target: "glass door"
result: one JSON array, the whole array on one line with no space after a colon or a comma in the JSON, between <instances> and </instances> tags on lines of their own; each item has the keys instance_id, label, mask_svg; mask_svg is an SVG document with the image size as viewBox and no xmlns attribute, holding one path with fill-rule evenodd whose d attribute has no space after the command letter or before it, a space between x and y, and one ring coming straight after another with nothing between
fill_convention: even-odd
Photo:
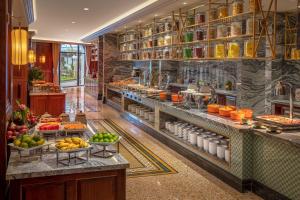
<instances>
[{"instance_id":1,"label":"glass door","mask_svg":"<svg viewBox=\"0 0 300 200\"><path fill-rule=\"evenodd\" d=\"M61 45L60 60L60 83L61 87L69 87L81 85L84 85L84 79L85 57L85 48L81 45L63 44Z\"/></svg>"}]
</instances>

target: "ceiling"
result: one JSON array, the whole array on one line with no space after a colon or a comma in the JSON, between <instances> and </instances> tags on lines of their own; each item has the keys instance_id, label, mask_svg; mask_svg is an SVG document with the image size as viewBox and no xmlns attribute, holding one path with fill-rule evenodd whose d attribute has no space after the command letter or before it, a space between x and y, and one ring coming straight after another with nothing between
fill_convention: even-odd
<instances>
[{"instance_id":1,"label":"ceiling","mask_svg":"<svg viewBox=\"0 0 300 200\"><path fill-rule=\"evenodd\" d=\"M80 42L80 39L86 35L94 31L101 26L141 4L147 2L147 0L71 0L36 0L36 21L29 26L30 30L34 30L37 32L33 39L63 41L76 42ZM84 8L88 8L89 10L85 12Z\"/></svg>"},{"instance_id":2,"label":"ceiling","mask_svg":"<svg viewBox=\"0 0 300 200\"><path fill-rule=\"evenodd\" d=\"M106 32L118 30L141 23L145 23L155 17L153 16L160 17L170 14L173 10L178 10L178 8L183 7L189 8L207 1L208 0L125 0L44 0L36 0L36 21L30 25L30 30L36 30L36 34L33 39L42 40L49 40L69 42L82 42L82 40L89 42L95 36ZM296 9L297 0L278 0L278 11L286 11ZM263 0L264 8L268 4L267 2L272 0ZM89 10L85 12L84 8L88 8Z\"/></svg>"}]
</instances>

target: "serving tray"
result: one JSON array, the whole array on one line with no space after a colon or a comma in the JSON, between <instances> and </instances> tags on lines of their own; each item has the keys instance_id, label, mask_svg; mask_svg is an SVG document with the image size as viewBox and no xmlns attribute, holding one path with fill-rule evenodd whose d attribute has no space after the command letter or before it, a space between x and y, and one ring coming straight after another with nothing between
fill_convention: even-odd
<instances>
[{"instance_id":1,"label":"serving tray","mask_svg":"<svg viewBox=\"0 0 300 200\"><path fill-rule=\"evenodd\" d=\"M264 115L260 116L256 116L255 119L256 120L264 124L269 125L277 126L279 128L283 130L296 130L300 129L300 119L293 119L290 124L282 123L281 123L277 121L272 120L272 118L281 118L285 120L291 120L288 117L272 115Z\"/></svg>"}]
</instances>

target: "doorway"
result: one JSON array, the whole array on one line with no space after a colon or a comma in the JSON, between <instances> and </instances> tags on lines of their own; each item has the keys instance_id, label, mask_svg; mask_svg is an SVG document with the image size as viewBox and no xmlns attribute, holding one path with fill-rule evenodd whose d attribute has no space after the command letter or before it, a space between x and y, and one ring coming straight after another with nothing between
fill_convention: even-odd
<instances>
[{"instance_id":1,"label":"doorway","mask_svg":"<svg viewBox=\"0 0 300 200\"><path fill-rule=\"evenodd\" d=\"M61 47L60 53L59 72L59 76L60 86L63 87L68 87L79 86L84 85L85 61L85 48L83 45L71 44L62 44Z\"/></svg>"}]
</instances>

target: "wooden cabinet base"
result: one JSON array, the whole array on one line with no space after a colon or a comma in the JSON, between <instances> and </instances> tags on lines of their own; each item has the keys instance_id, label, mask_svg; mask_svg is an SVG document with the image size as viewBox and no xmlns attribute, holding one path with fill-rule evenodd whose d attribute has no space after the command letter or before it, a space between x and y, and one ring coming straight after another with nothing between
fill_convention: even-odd
<instances>
[{"instance_id":1,"label":"wooden cabinet base","mask_svg":"<svg viewBox=\"0 0 300 200\"><path fill-rule=\"evenodd\" d=\"M38 95L30 95L30 108L34 114L39 115L41 115L45 113L46 112L54 116L58 116L62 113L65 112L65 94L63 93L59 94L59 93L56 95L42 95L44 94Z\"/></svg>"},{"instance_id":2,"label":"wooden cabinet base","mask_svg":"<svg viewBox=\"0 0 300 200\"><path fill-rule=\"evenodd\" d=\"M126 192L125 190L126 184L126 173L125 169L120 170L107 171L65 175L46 177L32 178L16 180L12 180L10 186L11 196L11 200L126 200L125 196Z\"/></svg>"}]
</instances>

